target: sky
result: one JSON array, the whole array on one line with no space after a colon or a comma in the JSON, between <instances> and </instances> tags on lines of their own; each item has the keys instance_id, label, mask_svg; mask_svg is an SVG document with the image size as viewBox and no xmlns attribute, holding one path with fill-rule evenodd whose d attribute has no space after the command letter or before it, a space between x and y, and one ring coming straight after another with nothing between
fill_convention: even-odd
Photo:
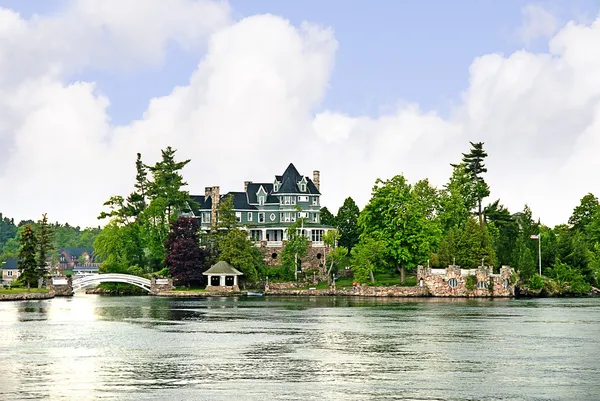
<instances>
[{"instance_id":1,"label":"sky","mask_svg":"<svg viewBox=\"0 0 600 401\"><path fill-rule=\"evenodd\" d=\"M349 195L362 207L367 202L376 179L403 174L412 182L425 178L440 188L447 182L452 167L469 148L469 141L483 141L488 154L486 179L492 190L487 202L498 199L514 213L527 204L546 225L565 223L580 199L589 191L599 196L600 144L600 0L548 1L544 2L477 0L467 2L355 0L285 2L274 0L233 1L187 0L123 0L117 3L94 0L0 0L0 212L16 219L38 219L47 212L51 221L96 227L103 202L113 195L131 193L135 172L135 155L139 151L147 164L153 164L167 145L178 149L177 157L192 159L184 171L190 193L203 193L205 186L219 185L222 192L243 190L243 181L270 181L292 161L302 174L311 176L313 170L321 170L322 204L335 211Z\"/></svg>"}]
</instances>

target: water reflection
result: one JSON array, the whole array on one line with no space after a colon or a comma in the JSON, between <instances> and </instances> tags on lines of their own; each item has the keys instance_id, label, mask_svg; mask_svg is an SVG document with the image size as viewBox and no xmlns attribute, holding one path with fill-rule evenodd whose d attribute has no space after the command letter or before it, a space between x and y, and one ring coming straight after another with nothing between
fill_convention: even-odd
<instances>
[{"instance_id":1,"label":"water reflection","mask_svg":"<svg viewBox=\"0 0 600 401\"><path fill-rule=\"evenodd\" d=\"M387 299L330 297L296 298L285 297L173 299L149 297L103 297L79 294L72 298L0 304L0 322L3 383L0 387L0 399L200 399L327 399L366 400L370 399L523 400L594 399L593 394L600 394L598 359L600 355L600 299L543 300Z\"/></svg>"}]
</instances>

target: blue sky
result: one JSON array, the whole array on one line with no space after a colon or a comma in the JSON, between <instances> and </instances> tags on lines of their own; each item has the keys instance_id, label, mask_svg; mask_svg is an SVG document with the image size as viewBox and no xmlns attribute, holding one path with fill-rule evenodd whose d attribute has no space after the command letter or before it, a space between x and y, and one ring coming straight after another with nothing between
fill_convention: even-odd
<instances>
[{"instance_id":1,"label":"blue sky","mask_svg":"<svg viewBox=\"0 0 600 401\"><path fill-rule=\"evenodd\" d=\"M417 102L423 110L436 110L444 116L459 99L460 93L467 86L468 68L476 56L497 52L509 54L524 47L516 32L522 21L522 8L531 2L524 0L479 0L454 2L438 0L400 1L366 0L314 0L292 1L268 0L234 0L230 2L235 20L255 14L270 13L282 16L296 25L308 21L333 28L339 46L329 90L322 107L354 115L376 116L393 109L399 101ZM174 86L186 84L190 75L201 59L202 54L188 54L174 47L169 50L165 64L133 72L86 70L83 74L71 78L97 82L100 91L108 96L111 101L110 113L113 124L124 124L141 116L150 98L168 94ZM562 20L585 15L594 15L600 7L600 0L572 0L568 2L539 2ZM23 16L56 12L65 0L0 0L0 5L20 12ZM534 51L546 51L545 42L531 44L528 49Z\"/></svg>"}]
</instances>

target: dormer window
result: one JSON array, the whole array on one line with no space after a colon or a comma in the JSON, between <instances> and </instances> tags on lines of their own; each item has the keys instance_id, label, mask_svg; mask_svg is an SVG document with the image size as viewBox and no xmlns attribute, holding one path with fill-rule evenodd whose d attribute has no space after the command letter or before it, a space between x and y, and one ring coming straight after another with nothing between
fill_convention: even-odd
<instances>
[{"instance_id":1,"label":"dormer window","mask_svg":"<svg viewBox=\"0 0 600 401\"><path fill-rule=\"evenodd\" d=\"M278 192L279 188L279 183L280 182L276 181L275 182L273 185L273 190L274 192Z\"/></svg>"},{"instance_id":2,"label":"dormer window","mask_svg":"<svg viewBox=\"0 0 600 401\"><path fill-rule=\"evenodd\" d=\"M260 206L264 205L265 199L265 197L263 196L259 196L258 199L259 205L262 205Z\"/></svg>"},{"instance_id":3,"label":"dormer window","mask_svg":"<svg viewBox=\"0 0 600 401\"><path fill-rule=\"evenodd\" d=\"M301 192L306 192L307 186L307 182L306 177L302 177L302 179L298 184L299 188Z\"/></svg>"}]
</instances>

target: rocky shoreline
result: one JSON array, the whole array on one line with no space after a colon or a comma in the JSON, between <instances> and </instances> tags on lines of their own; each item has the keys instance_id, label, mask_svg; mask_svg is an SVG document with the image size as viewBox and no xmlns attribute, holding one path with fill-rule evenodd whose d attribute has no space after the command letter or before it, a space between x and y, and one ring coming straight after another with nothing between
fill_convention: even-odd
<instances>
[{"instance_id":1,"label":"rocky shoreline","mask_svg":"<svg viewBox=\"0 0 600 401\"><path fill-rule=\"evenodd\" d=\"M35 300L41 300L50 299L55 297L55 292L39 293L35 293L21 292L23 293L7 294L0 294L0 301L12 301Z\"/></svg>"}]
</instances>

